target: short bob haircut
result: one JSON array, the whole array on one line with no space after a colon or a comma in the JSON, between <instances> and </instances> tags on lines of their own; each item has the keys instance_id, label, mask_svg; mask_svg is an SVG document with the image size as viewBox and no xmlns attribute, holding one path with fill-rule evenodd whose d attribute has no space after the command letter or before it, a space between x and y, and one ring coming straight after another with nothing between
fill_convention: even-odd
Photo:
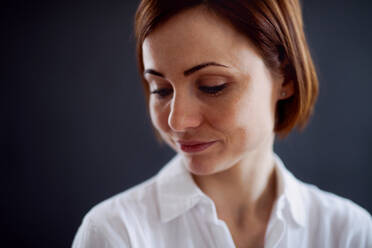
<instances>
[{"instance_id":1,"label":"short bob haircut","mask_svg":"<svg viewBox=\"0 0 372 248\"><path fill-rule=\"evenodd\" d=\"M294 82L294 94L289 98L278 101L276 109L276 121L274 129L275 133L281 137L285 137L294 127L301 129L307 124L309 118L313 111L318 92L318 79L305 37L303 26L302 12L299 0L184 0L180 1L172 0L142 0L137 10L135 18L135 30L137 50L138 67L145 91L147 103L149 98L149 88L143 76L144 69L142 53L142 45L146 37L157 27L178 13L187 9L201 5L231 23L234 28L249 38L261 56L265 64L273 75L281 75L286 82Z\"/></svg>"}]
</instances>

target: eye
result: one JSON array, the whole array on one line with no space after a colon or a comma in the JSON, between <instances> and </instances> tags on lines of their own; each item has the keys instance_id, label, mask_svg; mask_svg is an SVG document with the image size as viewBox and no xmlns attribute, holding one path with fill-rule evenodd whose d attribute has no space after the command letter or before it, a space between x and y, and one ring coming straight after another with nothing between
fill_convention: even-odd
<instances>
[{"instance_id":1,"label":"eye","mask_svg":"<svg viewBox=\"0 0 372 248\"><path fill-rule=\"evenodd\" d=\"M227 87L227 83L226 83L224 84L223 84L215 86L199 86L198 88L205 93L212 95L217 95L221 92Z\"/></svg>"},{"instance_id":2,"label":"eye","mask_svg":"<svg viewBox=\"0 0 372 248\"><path fill-rule=\"evenodd\" d=\"M174 91L170 88L162 88L158 89L151 91L151 94L156 94L158 98L164 98L172 93Z\"/></svg>"}]
</instances>

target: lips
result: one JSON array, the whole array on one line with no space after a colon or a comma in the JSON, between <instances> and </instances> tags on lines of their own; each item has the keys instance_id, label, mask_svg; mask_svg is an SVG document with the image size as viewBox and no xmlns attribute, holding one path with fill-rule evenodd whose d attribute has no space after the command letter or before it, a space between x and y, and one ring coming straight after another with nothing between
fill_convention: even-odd
<instances>
[{"instance_id":1,"label":"lips","mask_svg":"<svg viewBox=\"0 0 372 248\"><path fill-rule=\"evenodd\" d=\"M209 147L213 145L216 141L207 142L195 141L180 141L176 142L178 143L182 151L189 153L201 152L201 151L205 150Z\"/></svg>"}]
</instances>

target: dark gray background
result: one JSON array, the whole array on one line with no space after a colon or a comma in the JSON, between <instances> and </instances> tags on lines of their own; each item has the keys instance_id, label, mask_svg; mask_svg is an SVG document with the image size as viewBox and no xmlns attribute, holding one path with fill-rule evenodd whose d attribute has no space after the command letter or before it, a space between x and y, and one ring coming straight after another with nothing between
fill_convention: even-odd
<instances>
[{"instance_id":1,"label":"dark gray background","mask_svg":"<svg viewBox=\"0 0 372 248\"><path fill-rule=\"evenodd\" d=\"M4 64L0 78L2 82L1 107L3 111L1 137L3 148L1 181L3 217L2 244L12 242L11 247L68 247L85 213L97 203L154 175L173 154L168 148L159 146L153 136L136 67L132 27L137 1L112 0L106 1L93 1L57 2L13 1L2 6L2 27L7 30L1 34L2 59ZM300 179L317 185L321 188L351 199L371 212L372 143L371 78L372 10L370 1L339 1L309 0L304 2L305 28L320 79L320 94L315 113L307 129L302 133L294 133L285 140L277 143L275 148L290 170Z\"/></svg>"}]
</instances>

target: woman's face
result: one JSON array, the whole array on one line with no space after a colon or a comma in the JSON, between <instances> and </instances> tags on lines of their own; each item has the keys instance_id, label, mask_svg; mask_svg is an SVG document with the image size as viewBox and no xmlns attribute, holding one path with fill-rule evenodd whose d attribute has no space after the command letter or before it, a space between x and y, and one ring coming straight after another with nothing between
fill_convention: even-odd
<instances>
[{"instance_id":1,"label":"woman's face","mask_svg":"<svg viewBox=\"0 0 372 248\"><path fill-rule=\"evenodd\" d=\"M164 140L168 144L181 155L189 171L197 175L208 175L228 169L242 161L251 154L256 154L272 148L276 101L280 98L281 80L273 78L263 61L245 36L237 32L230 24L201 7L197 7L180 13L155 29L145 40L143 44L143 60L145 72L144 76L149 85L150 92L149 105L152 123Z\"/></svg>"}]
</instances>

